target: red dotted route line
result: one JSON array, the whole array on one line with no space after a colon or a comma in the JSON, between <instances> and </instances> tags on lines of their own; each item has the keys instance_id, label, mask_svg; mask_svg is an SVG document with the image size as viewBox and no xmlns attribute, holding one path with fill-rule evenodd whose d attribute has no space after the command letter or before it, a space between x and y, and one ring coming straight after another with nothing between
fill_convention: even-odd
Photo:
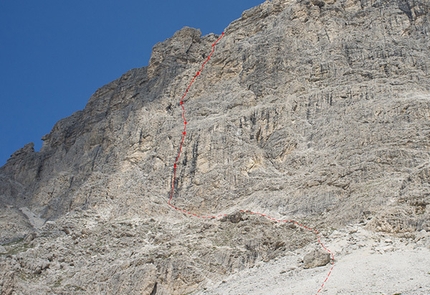
<instances>
[{"instance_id":1,"label":"red dotted route line","mask_svg":"<svg viewBox=\"0 0 430 295\"><path fill-rule=\"evenodd\" d=\"M201 65L199 69L193 77L187 87L180 100L179 104L182 110L183 128L181 139L179 146L178 152L173 165L173 173L171 181L171 188L169 198L167 204L176 211L202 219L215 219L227 216L227 214L211 215L203 216L178 207L172 204L172 201L176 187L176 175L186 135L187 122L185 114L184 100L197 78L202 72L214 53L216 46L224 36L224 31L219 38L212 44L212 48L210 53ZM291 223L316 235L319 244L325 252L330 253L331 262L331 266L325 278L320 287L315 294L318 294L322 291L330 276L334 267L334 255L324 244L321 240L321 236L318 230L309 227L294 220L290 220L278 219L262 213L245 210L240 210L240 212L263 217L278 223Z\"/></svg>"}]
</instances>

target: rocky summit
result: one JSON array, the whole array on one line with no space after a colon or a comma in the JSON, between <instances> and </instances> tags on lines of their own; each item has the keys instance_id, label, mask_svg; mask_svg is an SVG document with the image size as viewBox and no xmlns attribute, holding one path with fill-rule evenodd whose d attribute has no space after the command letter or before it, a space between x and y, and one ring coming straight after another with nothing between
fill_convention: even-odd
<instances>
[{"instance_id":1,"label":"rocky summit","mask_svg":"<svg viewBox=\"0 0 430 295\"><path fill-rule=\"evenodd\" d=\"M181 294L311 294L317 292L330 266L330 260L317 243L315 235L291 223L278 223L240 210L251 210L282 219L292 219L318 230L335 257L333 273L323 288L324 294L429 294L430 208L430 1L424 0L272 0L246 11L228 26L213 55L183 100L188 124L176 179L172 180L172 171L183 131L182 111L179 102L188 85L207 57L219 35L202 36L199 30L185 27L168 40L155 45L148 66L132 70L94 92L83 110L57 122L50 133L43 137L43 148L36 152L31 143L16 151L0 170L0 294L120 294L172 295ZM204 220L174 210L167 205L172 181L177 184L171 203L199 215L226 214L223 218ZM389 269L403 262L400 272ZM255 279L247 282L244 273ZM293 277L296 285L288 283Z\"/></svg>"}]
</instances>

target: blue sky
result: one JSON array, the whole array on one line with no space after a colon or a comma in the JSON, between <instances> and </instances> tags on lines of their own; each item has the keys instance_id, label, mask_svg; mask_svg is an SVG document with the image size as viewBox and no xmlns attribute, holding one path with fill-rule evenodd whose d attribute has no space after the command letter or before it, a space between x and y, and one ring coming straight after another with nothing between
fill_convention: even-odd
<instances>
[{"instance_id":1,"label":"blue sky","mask_svg":"<svg viewBox=\"0 0 430 295\"><path fill-rule=\"evenodd\" d=\"M264 2L264 0L217 0L213 1L193 0L158 0L153 1L141 0L78 0L70 1L48 0L0 0L0 149L0 166L4 164L13 152L30 142L34 142L36 150L40 149L42 142L40 138L49 132L56 122L78 110L83 109L90 96L100 87L117 78L130 69L147 65L153 45L170 37L178 30L185 26L199 28L203 34L214 33L220 34L230 22L240 17L243 11Z\"/></svg>"}]
</instances>

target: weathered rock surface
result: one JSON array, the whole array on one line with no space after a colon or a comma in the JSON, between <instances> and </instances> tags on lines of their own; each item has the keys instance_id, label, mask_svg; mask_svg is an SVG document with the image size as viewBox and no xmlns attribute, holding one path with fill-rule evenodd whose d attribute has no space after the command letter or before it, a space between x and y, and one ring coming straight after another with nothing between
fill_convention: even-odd
<instances>
[{"instance_id":1,"label":"weathered rock surface","mask_svg":"<svg viewBox=\"0 0 430 295\"><path fill-rule=\"evenodd\" d=\"M60 293L65 294L184 294L198 289L231 273L280 256L310 243L314 237L296 228L277 225L254 216L238 216L238 209L256 210L280 217L299 219L323 232L359 222L371 230L400 234L430 231L430 161L430 3L424 0L362 0L296 1L272 0L247 11L228 27L213 56L186 98L188 126L174 203L199 214L226 213L230 216L223 220L202 221L185 217L165 205L170 186L172 167L179 143L182 125L178 100L209 51L217 35L200 36L199 30L184 28L166 41L155 46L148 67L132 70L96 91L84 109L58 122L44 140L41 151L35 152L32 143L16 152L0 170L0 242L8 253L0 255L0 294Z\"/></svg>"},{"instance_id":2,"label":"weathered rock surface","mask_svg":"<svg viewBox=\"0 0 430 295\"><path fill-rule=\"evenodd\" d=\"M386 243L387 233L369 231L365 229L363 225L352 225L354 226L334 231L326 238L336 258L336 264L326 285L321 293L346 295L377 294L429 295L430 285L428 267L430 263L430 233L426 232L416 233L416 237L396 237L390 236L390 243ZM316 290L326 275L328 267L318 267L306 270L296 263L315 246L310 245L283 257L276 258L266 263L260 263L253 267L234 274L220 282L212 282L204 289L192 294L197 295L218 295L222 294L237 295L243 294L252 295L270 294L276 295L295 294L300 295L315 294Z\"/></svg>"},{"instance_id":3,"label":"weathered rock surface","mask_svg":"<svg viewBox=\"0 0 430 295\"><path fill-rule=\"evenodd\" d=\"M303 259L305 269L318 267L328 265L326 264L330 263L331 257L330 259L330 254L320 249L316 250L314 250L306 254Z\"/></svg>"}]
</instances>

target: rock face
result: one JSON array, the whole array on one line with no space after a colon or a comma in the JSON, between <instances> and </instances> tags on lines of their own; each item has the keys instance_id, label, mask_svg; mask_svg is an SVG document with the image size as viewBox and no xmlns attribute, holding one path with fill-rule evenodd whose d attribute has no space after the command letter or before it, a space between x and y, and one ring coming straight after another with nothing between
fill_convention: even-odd
<instances>
[{"instance_id":1,"label":"rock face","mask_svg":"<svg viewBox=\"0 0 430 295\"><path fill-rule=\"evenodd\" d=\"M0 243L8 251L0 256L0 293L123 294L182 294L196 290L231 273L271 259L308 244L314 238L296 228L276 225L254 216L237 216L237 210L246 209L302 220L324 232L351 223L364 222L368 229L390 233L430 232L430 162L430 3L424 0L350 0L306 1L272 0L246 11L228 27L212 58L189 92L185 103L188 123L174 204L200 214L227 213L231 218L204 222L183 216L166 206L171 180L172 167L179 143L182 126L179 99L218 36L212 34L202 37L197 29L184 28L169 39L155 46L148 67L132 70L96 91L84 109L58 122L44 140L41 151L35 152L32 143L16 152L0 170Z\"/></svg>"}]
</instances>

